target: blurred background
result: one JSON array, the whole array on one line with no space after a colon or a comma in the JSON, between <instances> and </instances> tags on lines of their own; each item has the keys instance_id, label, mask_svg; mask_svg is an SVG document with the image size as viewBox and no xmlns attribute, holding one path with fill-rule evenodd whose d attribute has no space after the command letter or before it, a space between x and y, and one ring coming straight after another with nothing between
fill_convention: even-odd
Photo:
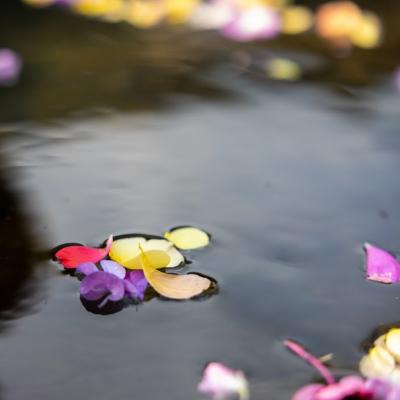
<instances>
[{"instance_id":1,"label":"blurred background","mask_svg":"<svg viewBox=\"0 0 400 400\"><path fill-rule=\"evenodd\" d=\"M356 371L364 350L362 344L380 325L399 320L398 288L364 282L362 244L367 241L398 252L400 248L399 130L400 82L400 3L396 0L365 1L199 0L2 0L0 7L0 219L0 399L131 399L135 397L182 400L202 398L195 389L205 362L216 360L244 370L249 377L253 399L289 399L295 390L315 378L305 366L281 348L280 341L289 336L307 345L316 354L335 353L331 365L338 374ZM79 242L97 246L110 234L142 232L156 235L183 223L202 227L213 235L213 246L190 256L192 271L198 270L219 280L220 294L201 302L167 302L159 299L106 316L89 314L79 301L78 284L49 261L49 249L63 242Z\"/></svg>"}]
</instances>

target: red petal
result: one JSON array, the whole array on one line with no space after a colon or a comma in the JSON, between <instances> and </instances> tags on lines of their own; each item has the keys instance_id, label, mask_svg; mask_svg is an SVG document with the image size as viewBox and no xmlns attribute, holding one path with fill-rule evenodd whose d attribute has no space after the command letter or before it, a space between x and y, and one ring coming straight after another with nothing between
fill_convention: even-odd
<instances>
[{"instance_id":1,"label":"red petal","mask_svg":"<svg viewBox=\"0 0 400 400\"><path fill-rule=\"evenodd\" d=\"M95 248L84 246L71 246L65 247L58 251L55 255L56 259L67 269L74 269L78 267L81 263L91 262L95 263L105 258L108 254L113 240L112 236L110 236L107 241L106 248Z\"/></svg>"}]
</instances>

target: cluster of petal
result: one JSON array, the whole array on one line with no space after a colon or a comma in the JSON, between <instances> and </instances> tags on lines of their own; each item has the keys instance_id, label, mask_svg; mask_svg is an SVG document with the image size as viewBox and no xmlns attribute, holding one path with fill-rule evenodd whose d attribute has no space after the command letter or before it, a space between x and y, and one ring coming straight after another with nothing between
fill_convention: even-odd
<instances>
[{"instance_id":1,"label":"cluster of petal","mask_svg":"<svg viewBox=\"0 0 400 400\"><path fill-rule=\"evenodd\" d=\"M142 271L138 271L126 272L125 268L113 261L107 260L100 261L100 270L94 263L88 262L81 264L77 269L77 273L83 274L84 278L81 283L80 288L80 293L83 298L90 301L95 301L103 299L99 306L100 308L109 301L117 302L126 297L130 297L138 301L142 301L147 287L147 282Z\"/></svg>"},{"instance_id":2,"label":"cluster of petal","mask_svg":"<svg viewBox=\"0 0 400 400\"><path fill-rule=\"evenodd\" d=\"M225 399L235 395L239 397L242 400L249 398L249 393L247 380L243 372L238 370L233 370L220 363L212 362L205 367L201 381L198 386L198 391L211 397L216 400Z\"/></svg>"},{"instance_id":3,"label":"cluster of petal","mask_svg":"<svg viewBox=\"0 0 400 400\"><path fill-rule=\"evenodd\" d=\"M20 56L10 49L6 48L0 48L0 86L10 86L16 83L18 79L22 69L22 61Z\"/></svg>"},{"instance_id":4,"label":"cluster of petal","mask_svg":"<svg viewBox=\"0 0 400 400\"><path fill-rule=\"evenodd\" d=\"M366 377L371 378L389 378L394 381L400 382L400 328L392 328L387 333L380 336L375 340L374 344L367 354L360 360L359 367L360 373Z\"/></svg>"},{"instance_id":5,"label":"cluster of petal","mask_svg":"<svg viewBox=\"0 0 400 400\"><path fill-rule=\"evenodd\" d=\"M367 277L367 279L383 283L396 283L400 281L400 264L394 256L388 252L384 250L367 243L364 247L366 254L366 259L365 266Z\"/></svg>"}]
</instances>

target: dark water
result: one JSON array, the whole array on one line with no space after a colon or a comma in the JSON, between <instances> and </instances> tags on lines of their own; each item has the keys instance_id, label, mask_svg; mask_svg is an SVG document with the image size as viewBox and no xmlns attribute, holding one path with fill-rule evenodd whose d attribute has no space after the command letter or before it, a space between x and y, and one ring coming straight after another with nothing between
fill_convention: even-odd
<instances>
[{"instance_id":1,"label":"dark water","mask_svg":"<svg viewBox=\"0 0 400 400\"><path fill-rule=\"evenodd\" d=\"M6 400L35 399L197 399L196 387L204 363L215 359L247 371L254 399L289 399L294 390L314 377L310 370L281 347L280 341L288 336L299 340L318 354L334 353L333 367L355 370L362 354L361 343L379 325L400 320L400 288L369 283L364 281L362 244L366 241L400 251L400 190L398 172L400 168L399 95L392 87L390 72L400 60L395 30L381 49L368 52L358 51L351 58L335 60L326 46L311 39L283 40L261 45L235 46L207 34L189 35L180 31L139 33L122 26L107 26L51 11L39 12L11 9L0 29L9 46L19 49L27 62L20 86L0 92L2 174L0 231L3 251L0 273L0 398ZM213 276L220 284L220 294L202 302L168 302L155 299L137 308L131 307L108 317L88 313L79 301L77 280L64 275L44 256L47 250L60 243L74 241L97 245L110 233L146 232L154 235L179 224L197 225L212 233L214 240L209 248L191 253L191 269ZM261 80L257 59L290 50L309 69L305 81L291 85ZM389 25L396 6L387 2L385 20ZM243 67L244 52L255 55L254 62Z\"/></svg>"}]
</instances>

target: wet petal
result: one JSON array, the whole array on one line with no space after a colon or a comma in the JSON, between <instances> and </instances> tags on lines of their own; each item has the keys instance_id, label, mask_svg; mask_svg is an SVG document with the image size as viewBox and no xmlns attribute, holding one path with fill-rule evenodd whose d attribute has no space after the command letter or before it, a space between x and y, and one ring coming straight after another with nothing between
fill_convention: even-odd
<instances>
[{"instance_id":1,"label":"wet petal","mask_svg":"<svg viewBox=\"0 0 400 400\"><path fill-rule=\"evenodd\" d=\"M162 253L166 254L165 252L152 250L154 251L146 252L142 251L141 256L141 260L142 266L146 279L156 292L165 297L172 299L182 300L191 298L200 294L206 290L211 286L211 280L207 278L194 274L181 275L169 274L161 272L157 270L157 264L154 263L154 260L161 259L165 256L162 254L157 255L153 253Z\"/></svg>"},{"instance_id":2,"label":"wet petal","mask_svg":"<svg viewBox=\"0 0 400 400\"><path fill-rule=\"evenodd\" d=\"M325 386L321 384L310 384L299 389L294 395L292 400L315 400L316 397L315 397L318 392Z\"/></svg>"},{"instance_id":3,"label":"wet petal","mask_svg":"<svg viewBox=\"0 0 400 400\"><path fill-rule=\"evenodd\" d=\"M400 281L400 264L395 257L388 252L384 250L367 243L363 246L366 252L366 265L367 279L383 283L392 283Z\"/></svg>"},{"instance_id":4,"label":"wet petal","mask_svg":"<svg viewBox=\"0 0 400 400\"><path fill-rule=\"evenodd\" d=\"M178 248L184 250L189 250L204 247L209 245L210 239L209 235L204 231L194 227L178 227L180 228L175 228L164 234L164 236L167 240L171 242Z\"/></svg>"},{"instance_id":5,"label":"wet petal","mask_svg":"<svg viewBox=\"0 0 400 400\"><path fill-rule=\"evenodd\" d=\"M100 264L104 272L107 272L116 276L121 279L125 279L126 272L125 268L116 262L115 261L107 260L101 260Z\"/></svg>"},{"instance_id":6,"label":"wet petal","mask_svg":"<svg viewBox=\"0 0 400 400\"><path fill-rule=\"evenodd\" d=\"M128 272L126 278L124 282L126 291L129 295L137 300L143 301L144 295L148 285L147 281L142 270L134 270Z\"/></svg>"},{"instance_id":7,"label":"wet petal","mask_svg":"<svg viewBox=\"0 0 400 400\"><path fill-rule=\"evenodd\" d=\"M99 270L95 264L91 262L87 262L82 264L77 267L76 272L82 274L86 276L99 271Z\"/></svg>"},{"instance_id":8,"label":"wet petal","mask_svg":"<svg viewBox=\"0 0 400 400\"><path fill-rule=\"evenodd\" d=\"M67 269L74 269L80 265L84 263L91 262L95 263L101 260L107 256L112 244L112 236L110 236L108 240L105 248L93 248L85 246L76 246L76 245L64 247L55 254L56 259Z\"/></svg>"},{"instance_id":9,"label":"wet petal","mask_svg":"<svg viewBox=\"0 0 400 400\"><path fill-rule=\"evenodd\" d=\"M198 386L198 391L211 397L214 399L224 399L236 394L239 398L244 400L248 398L248 383L242 371L233 370L220 363L212 362L204 368L202 379Z\"/></svg>"},{"instance_id":10,"label":"wet petal","mask_svg":"<svg viewBox=\"0 0 400 400\"><path fill-rule=\"evenodd\" d=\"M121 300L124 296L125 290L123 281L114 275L103 271L99 271L91 274L87 276L82 280L80 288L80 292L81 296L87 300L98 300L107 295L104 302L109 300L113 301L117 301Z\"/></svg>"},{"instance_id":11,"label":"wet petal","mask_svg":"<svg viewBox=\"0 0 400 400\"><path fill-rule=\"evenodd\" d=\"M141 269L140 246L147 252L154 250L156 251L148 256L152 258L157 258L157 256L163 256L163 259L153 259L153 265L158 265L158 268L169 268L178 266L184 262L184 256L174 247L172 243L164 239L153 239L147 240L142 237L130 237L132 238L127 238L115 240L111 248L109 255L111 259L129 269Z\"/></svg>"}]
</instances>

